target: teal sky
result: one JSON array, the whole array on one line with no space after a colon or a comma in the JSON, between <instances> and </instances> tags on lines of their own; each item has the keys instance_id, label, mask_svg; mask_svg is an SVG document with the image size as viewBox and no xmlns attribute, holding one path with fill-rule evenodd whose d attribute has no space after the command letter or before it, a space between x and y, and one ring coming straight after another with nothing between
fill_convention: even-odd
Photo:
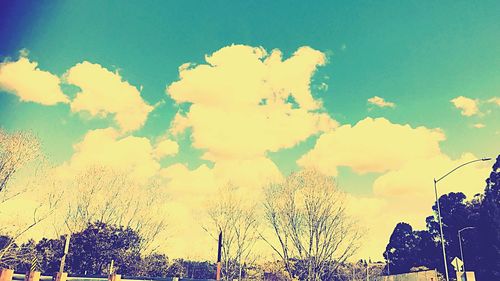
<instances>
[{"instance_id":1,"label":"teal sky","mask_svg":"<svg viewBox=\"0 0 500 281\"><path fill-rule=\"evenodd\" d=\"M91 61L113 71L117 69L124 80L137 87L142 86L141 96L150 105L161 104L151 112L144 126L132 135L154 138L166 133L177 110L175 103L165 92L166 87L179 79L178 67L187 62L204 63L204 56L232 44L261 46L268 51L279 49L289 58L300 46L309 46L327 55L329 61L314 74L311 85L312 95L322 99L329 115L341 124L355 124L367 117L385 117L393 123L443 129L447 139L441 143L441 150L451 158L458 158L462 153L470 152L480 157L497 155L500 147L500 108L486 101L500 96L500 1L212 1L3 1L0 7L0 60L16 60L21 49L29 50L29 60L38 62L39 68L59 76L81 61ZM8 130L33 130L38 134L50 159L57 165L67 161L73 153L73 144L80 142L88 130L108 127L112 119L92 119L72 112L67 104L45 106L30 102L21 102L16 96L0 91L0 126ZM318 136L313 136L295 147L267 154L285 175L298 168L295 161L314 146ZM378 173L355 174L350 168L341 167L338 182L352 194L367 195L372 193L371 185ZM188 133L178 139L180 149L177 156L162 160L162 166L180 162L193 169L204 163L212 165L209 161L200 159L203 152L192 147ZM450 101L459 95L478 100L482 114L466 117ZM396 108L379 108L368 104L367 99L378 96L396 104ZM63 91L72 98L76 90L66 86ZM327 91L318 89L322 82L328 85ZM477 129L472 126L478 123L484 124L485 128Z\"/></svg>"},{"instance_id":2,"label":"teal sky","mask_svg":"<svg viewBox=\"0 0 500 281\"><path fill-rule=\"evenodd\" d=\"M163 88L178 78L177 67L186 62L201 62L204 56L232 43L262 46L268 50L278 48L288 55L301 46L307 45L330 54L330 63L318 71L315 79L322 80L325 75L330 77L328 93L322 96L326 107L336 119L343 123L353 123L367 116L385 116L393 121L446 129L449 139L444 148L453 154L465 149L480 152L494 152L488 130L477 134L463 134L468 128L449 102L453 97L462 95L480 98L488 98L500 92L500 22L497 17L500 10L499 1L482 1L478 3L467 1L404 1L360 2L355 5L349 1L318 1L314 3L279 1L181 1L147 1L139 6L132 1L52 1L48 2L8 1L3 3L0 57L17 57L20 49L27 48L31 58L39 62L40 68L60 75L77 62L88 60L110 68L119 68L124 79L135 85L144 85L143 96L151 104L166 98ZM25 117L42 115L48 118L62 119L64 108L41 109L31 104L19 104L14 97L1 95L1 124L10 129L39 129L43 139L59 138L59 134L47 133L50 129L45 121ZM366 99L372 96L381 96L399 105L397 110L388 110L367 112ZM166 128L167 123L152 117L141 132L145 134L155 134ZM78 139L86 129L76 130L74 126L68 125L60 128L68 140ZM175 112L168 103L154 112L163 119L168 119ZM49 149L57 159L63 159L72 151L67 146L55 150ZM13 112L23 113L20 119ZM69 121L82 122L71 117Z\"/></svg>"}]
</instances>

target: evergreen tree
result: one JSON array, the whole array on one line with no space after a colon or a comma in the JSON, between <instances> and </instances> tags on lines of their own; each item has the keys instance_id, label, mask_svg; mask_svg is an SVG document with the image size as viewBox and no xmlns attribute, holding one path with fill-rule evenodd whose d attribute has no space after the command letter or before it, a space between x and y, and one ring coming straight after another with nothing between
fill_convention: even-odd
<instances>
[{"instance_id":1,"label":"evergreen tree","mask_svg":"<svg viewBox=\"0 0 500 281\"><path fill-rule=\"evenodd\" d=\"M484 199L481 205L480 212L480 216L478 228L480 235L480 259L481 267L479 271L479 280L500 280L500 154L494 163L492 171L489 177L486 181L487 185L485 191Z\"/></svg>"},{"instance_id":2,"label":"evergreen tree","mask_svg":"<svg viewBox=\"0 0 500 281\"><path fill-rule=\"evenodd\" d=\"M404 223L398 223L395 228L391 236L385 252L383 254L389 267L385 269L386 273L390 267L390 274L396 274L410 272L411 268L424 266L428 268L435 268L436 264L438 249L432 235L427 231L413 231L411 225Z\"/></svg>"}]
</instances>

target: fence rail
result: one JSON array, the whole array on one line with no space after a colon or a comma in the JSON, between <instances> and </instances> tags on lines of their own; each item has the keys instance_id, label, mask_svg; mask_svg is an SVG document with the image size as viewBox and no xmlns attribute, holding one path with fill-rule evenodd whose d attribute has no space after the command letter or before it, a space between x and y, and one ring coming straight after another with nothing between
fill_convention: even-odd
<instances>
[{"instance_id":1,"label":"fence rail","mask_svg":"<svg viewBox=\"0 0 500 281\"><path fill-rule=\"evenodd\" d=\"M126 276L122 276L121 281L172 281L176 280L181 281L212 281L216 279L201 279L179 278L175 279L175 277L146 277ZM65 279L68 281L108 281L108 276L69 276ZM27 274L14 273L12 277L12 281L24 281ZM52 281L54 278L51 276L41 275L39 281Z\"/></svg>"}]
</instances>

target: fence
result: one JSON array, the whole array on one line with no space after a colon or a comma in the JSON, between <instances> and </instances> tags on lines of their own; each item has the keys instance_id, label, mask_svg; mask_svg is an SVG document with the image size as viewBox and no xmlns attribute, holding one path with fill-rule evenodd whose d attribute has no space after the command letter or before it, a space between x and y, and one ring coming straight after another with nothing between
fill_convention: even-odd
<instances>
[{"instance_id":1,"label":"fence","mask_svg":"<svg viewBox=\"0 0 500 281\"><path fill-rule=\"evenodd\" d=\"M176 281L212 281L215 279L198 279L182 278L168 277L164 278L158 277L143 277L123 276L120 281ZM65 281L107 281L109 280L107 276L68 276ZM14 273L11 280L14 281L26 281L26 274L22 274ZM40 275L39 281L53 281L55 277L51 276Z\"/></svg>"},{"instance_id":2,"label":"fence","mask_svg":"<svg viewBox=\"0 0 500 281\"><path fill-rule=\"evenodd\" d=\"M426 271L421 271L395 275L386 276L382 276L377 278L376 281L439 281L436 270L428 270Z\"/></svg>"}]
</instances>

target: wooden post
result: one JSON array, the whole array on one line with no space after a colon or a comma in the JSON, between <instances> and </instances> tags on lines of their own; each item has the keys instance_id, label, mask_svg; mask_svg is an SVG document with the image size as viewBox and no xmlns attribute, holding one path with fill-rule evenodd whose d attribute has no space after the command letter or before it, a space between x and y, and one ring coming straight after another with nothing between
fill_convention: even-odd
<instances>
[{"instance_id":1,"label":"wooden post","mask_svg":"<svg viewBox=\"0 0 500 281\"><path fill-rule=\"evenodd\" d=\"M121 281L121 275L119 274L114 273L110 275L108 279L108 281Z\"/></svg>"},{"instance_id":2,"label":"wooden post","mask_svg":"<svg viewBox=\"0 0 500 281\"><path fill-rule=\"evenodd\" d=\"M54 281L67 281L67 273L65 272L57 272L54 277Z\"/></svg>"},{"instance_id":3,"label":"wooden post","mask_svg":"<svg viewBox=\"0 0 500 281\"><path fill-rule=\"evenodd\" d=\"M114 260L111 260L111 261L108 272L108 276L111 276L114 272Z\"/></svg>"},{"instance_id":4,"label":"wooden post","mask_svg":"<svg viewBox=\"0 0 500 281\"><path fill-rule=\"evenodd\" d=\"M12 281L13 274L14 272L13 270L4 268L0 272L0 281Z\"/></svg>"},{"instance_id":5,"label":"wooden post","mask_svg":"<svg viewBox=\"0 0 500 281\"><path fill-rule=\"evenodd\" d=\"M40 275L41 273L37 271L30 271L28 272L27 272L25 277L25 281L39 281L40 279Z\"/></svg>"}]
</instances>

